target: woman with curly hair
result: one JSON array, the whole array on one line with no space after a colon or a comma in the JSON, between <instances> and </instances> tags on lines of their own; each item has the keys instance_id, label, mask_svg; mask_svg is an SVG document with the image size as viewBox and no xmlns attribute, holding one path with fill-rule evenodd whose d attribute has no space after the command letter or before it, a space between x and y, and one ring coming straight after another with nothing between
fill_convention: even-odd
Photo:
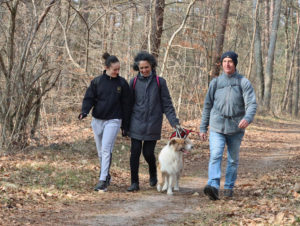
<instances>
[{"instance_id":1,"label":"woman with curly hair","mask_svg":"<svg viewBox=\"0 0 300 226\"><path fill-rule=\"evenodd\" d=\"M139 165L139 159L142 151L145 159L149 166L150 179L149 180L151 188L157 184L156 159L154 153L156 143L161 137L162 122L164 112L172 127L179 127L179 121L176 115L165 79L158 77L155 70L157 65L155 57L147 52L142 51L135 55L133 69L138 72L137 76L131 79L130 84L133 100L133 105L131 117L129 133L131 138L131 154L130 158L131 178L131 185L127 190L131 192L139 190L139 179L138 175Z\"/></svg>"}]
</instances>

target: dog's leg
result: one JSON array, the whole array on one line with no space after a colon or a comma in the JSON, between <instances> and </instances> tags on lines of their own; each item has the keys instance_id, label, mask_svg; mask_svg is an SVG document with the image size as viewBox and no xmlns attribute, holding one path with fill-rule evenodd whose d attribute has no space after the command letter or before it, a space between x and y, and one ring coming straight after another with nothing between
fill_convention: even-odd
<instances>
[{"instance_id":1,"label":"dog's leg","mask_svg":"<svg viewBox=\"0 0 300 226\"><path fill-rule=\"evenodd\" d=\"M167 173L166 172L163 176L164 184L162 190L162 191L166 191L168 187L168 185L169 177Z\"/></svg>"},{"instance_id":2,"label":"dog's leg","mask_svg":"<svg viewBox=\"0 0 300 226\"><path fill-rule=\"evenodd\" d=\"M174 191L179 191L179 183L180 173L178 172L175 177L174 186Z\"/></svg>"},{"instance_id":3,"label":"dog's leg","mask_svg":"<svg viewBox=\"0 0 300 226\"><path fill-rule=\"evenodd\" d=\"M172 188L174 180L174 177L177 175L171 174L168 179L169 179L168 184L167 194L169 195L173 195Z\"/></svg>"},{"instance_id":4,"label":"dog's leg","mask_svg":"<svg viewBox=\"0 0 300 226\"><path fill-rule=\"evenodd\" d=\"M157 177L158 181L157 186L157 191L160 192L163 190L161 189L164 182L164 178L163 174L160 169L160 165L158 162L157 171L157 175L158 179Z\"/></svg>"}]
</instances>

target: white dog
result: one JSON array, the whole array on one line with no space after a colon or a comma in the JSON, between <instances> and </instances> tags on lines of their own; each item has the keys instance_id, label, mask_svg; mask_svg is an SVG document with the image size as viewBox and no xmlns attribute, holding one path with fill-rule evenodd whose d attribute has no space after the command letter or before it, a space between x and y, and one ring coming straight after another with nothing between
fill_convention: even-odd
<instances>
[{"instance_id":1,"label":"white dog","mask_svg":"<svg viewBox=\"0 0 300 226\"><path fill-rule=\"evenodd\" d=\"M173 195L172 188L173 186L175 191L179 191L179 185L178 187L180 175L183 169L183 152L191 150L193 148L193 144L188 138L182 139L184 138L172 138L164 148L160 151L158 158L159 162L157 168L158 180L157 189L159 192L167 190L167 195Z\"/></svg>"}]
</instances>

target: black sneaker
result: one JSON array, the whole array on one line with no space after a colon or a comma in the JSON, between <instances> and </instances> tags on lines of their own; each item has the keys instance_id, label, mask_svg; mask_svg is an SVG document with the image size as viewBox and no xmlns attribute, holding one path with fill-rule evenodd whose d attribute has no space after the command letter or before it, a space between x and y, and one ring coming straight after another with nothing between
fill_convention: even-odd
<instances>
[{"instance_id":1,"label":"black sneaker","mask_svg":"<svg viewBox=\"0 0 300 226\"><path fill-rule=\"evenodd\" d=\"M139 184L137 183L132 183L131 186L126 190L130 192L138 191L139 189Z\"/></svg>"},{"instance_id":2,"label":"black sneaker","mask_svg":"<svg viewBox=\"0 0 300 226\"><path fill-rule=\"evenodd\" d=\"M210 200L216 201L214 200L219 200L218 189L212 186L208 185L206 185L204 189L204 194L208 196Z\"/></svg>"},{"instance_id":3,"label":"black sneaker","mask_svg":"<svg viewBox=\"0 0 300 226\"><path fill-rule=\"evenodd\" d=\"M105 181L100 180L94 189L94 191L101 191L106 192L107 190L107 182Z\"/></svg>"},{"instance_id":4,"label":"black sneaker","mask_svg":"<svg viewBox=\"0 0 300 226\"><path fill-rule=\"evenodd\" d=\"M111 180L111 175L109 173L106 179L107 188L110 184Z\"/></svg>"},{"instance_id":5,"label":"black sneaker","mask_svg":"<svg viewBox=\"0 0 300 226\"><path fill-rule=\"evenodd\" d=\"M156 186L157 182L157 177L152 177L154 178L150 178L149 183L151 187L152 187Z\"/></svg>"},{"instance_id":6,"label":"black sneaker","mask_svg":"<svg viewBox=\"0 0 300 226\"><path fill-rule=\"evenodd\" d=\"M229 198L232 197L233 197L233 189L224 189L224 196Z\"/></svg>"}]
</instances>

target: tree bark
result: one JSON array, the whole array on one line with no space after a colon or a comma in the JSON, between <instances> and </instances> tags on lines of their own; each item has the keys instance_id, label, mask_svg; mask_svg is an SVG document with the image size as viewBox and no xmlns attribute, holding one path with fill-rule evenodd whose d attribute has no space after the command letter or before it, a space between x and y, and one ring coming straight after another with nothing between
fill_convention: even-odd
<instances>
[{"instance_id":1,"label":"tree bark","mask_svg":"<svg viewBox=\"0 0 300 226\"><path fill-rule=\"evenodd\" d=\"M293 48L293 52L290 64L289 70L289 74L285 90L282 106L282 110L284 110L286 107L288 101L288 97L290 90L291 85L293 80L293 70L294 60L297 49L296 49L298 45L299 39L300 24L298 24L297 33L295 39L294 47Z\"/></svg>"},{"instance_id":2,"label":"tree bark","mask_svg":"<svg viewBox=\"0 0 300 226\"><path fill-rule=\"evenodd\" d=\"M266 108L266 110L270 110L271 98L272 89L273 75L273 71L274 57L275 49L277 38L277 34L280 16L281 2L281 0L275 0L275 4L274 17L272 20L272 30L270 38L270 44L268 50L268 55L266 67L266 73L264 99L264 105Z\"/></svg>"},{"instance_id":3,"label":"tree bark","mask_svg":"<svg viewBox=\"0 0 300 226\"><path fill-rule=\"evenodd\" d=\"M259 89L258 94L258 102L261 104L264 96L264 79L263 60L261 42L260 30L260 26L258 18L253 22L256 23L255 35L254 44L254 55L256 66L256 75L259 81L258 85ZM253 3L253 11L256 10L256 7L259 7L259 0L254 0Z\"/></svg>"},{"instance_id":4,"label":"tree bark","mask_svg":"<svg viewBox=\"0 0 300 226\"><path fill-rule=\"evenodd\" d=\"M259 0L256 1L254 0L254 5L253 22L253 37L251 42L250 53L250 60L247 75L246 73L246 77L250 79L252 71L253 57L253 52L255 40L257 27L259 26L258 18L259 8Z\"/></svg>"},{"instance_id":5,"label":"tree bark","mask_svg":"<svg viewBox=\"0 0 300 226\"><path fill-rule=\"evenodd\" d=\"M224 8L222 15L218 32L217 33L217 37L215 49L213 56L214 57L212 71L211 76L213 76L214 77L219 75L220 67L220 58L222 54L225 34L227 23L229 12L230 4L230 0L226 0L224 1L223 10Z\"/></svg>"},{"instance_id":6,"label":"tree bark","mask_svg":"<svg viewBox=\"0 0 300 226\"><path fill-rule=\"evenodd\" d=\"M161 39L163 31L164 12L165 4L165 0L156 0L155 5L155 22L152 33L152 53L157 59L159 55L159 51L161 43Z\"/></svg>"}]
</instances>

